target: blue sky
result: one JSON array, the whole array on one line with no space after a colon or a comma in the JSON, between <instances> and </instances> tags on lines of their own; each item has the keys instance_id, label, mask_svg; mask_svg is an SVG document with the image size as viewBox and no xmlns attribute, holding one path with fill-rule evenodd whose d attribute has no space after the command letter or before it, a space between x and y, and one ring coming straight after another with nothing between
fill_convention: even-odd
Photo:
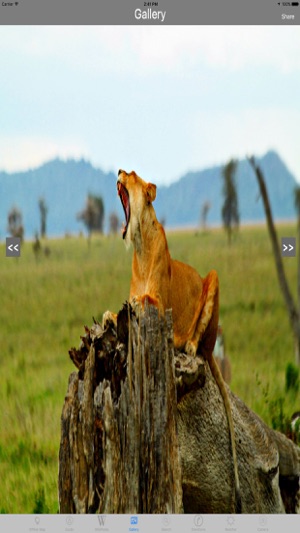
<instances>
[{"instance_id":1,"label":"blue sky","mask_svg":"<svg viewBox=\"0 0 300 533\"><path fill-rule=\"evenodd\" d=\"M169 183L188 171L224 163L231 157L243 157L253 153L260 155L271 149L276 149L300 182L300 28L291 26L257 27L170 26L104 27L47 27L1 26L0 31L0 111L0 170L13 171L35 167L54 157L78 159L84 157L103 170L134 169L143 177L158 184Z\"/></svg>"}]
</instances>

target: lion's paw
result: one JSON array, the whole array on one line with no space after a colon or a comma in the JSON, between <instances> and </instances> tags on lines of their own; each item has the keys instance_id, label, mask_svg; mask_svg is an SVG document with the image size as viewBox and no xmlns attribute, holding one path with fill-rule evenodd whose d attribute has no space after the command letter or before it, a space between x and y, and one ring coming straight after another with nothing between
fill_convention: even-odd
<instances>
[{"instance_id":1,"label":"lion's paw","mask_svg":"<svg viewBox=\"0 0 300 533\"><path fill-rule=\"evenodd\" d=\"M186 342L185 349L185 353L189 356L195 358L196 356L197 348L195 344L190 340Z\"/></svg>"},{"instance_id":2,"label":"lion's paw","mask_svg":"<svg viewBox=\"0 0 300 533\"><path fill-rule=\"evenodd\" d=\"M104 312L102 320L102 326L104 330L111 322L116 328L117 324L117 315L108 310Z\"/></svg>"},{"instance_id":3,"label":"lion's paw","mask_svg":"<svg viewBox=\"0 0 300 533\"><path fill-rule=\"evenodd\" d=\"M131 306L133 311L138 318L143 308L143 306L141 300L137 297L133 297L131 301L130 300L130 304Z\"/></svg>"}]
</instances>

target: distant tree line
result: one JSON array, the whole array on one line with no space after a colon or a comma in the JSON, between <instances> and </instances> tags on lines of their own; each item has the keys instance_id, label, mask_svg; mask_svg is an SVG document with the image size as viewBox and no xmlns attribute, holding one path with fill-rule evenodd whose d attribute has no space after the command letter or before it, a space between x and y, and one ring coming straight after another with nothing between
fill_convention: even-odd
<instances>
[{"instance_id":1,"label":"distant tree line","mask_svg":"<svg viewBox=\"0 0 300 533\"><path fill-rule=\"evenodd\" d=\"M102 197L89 194L86 200L85 206L83 210L77 214L77 220L82 221L86 228L88 233L88 239L90 240L92 232L97 232L103 235L104 229L104 222L105 214L104 203ZM116 234L118 231L120 222L118 216L115 212L111 212L109 218L109 234Z\"/></svg>"},{"instance_id":2,"label":"distant tree line","mask_svg":"<svg viewBox=\"0 0 300 533\"><path fill-rule=\"evenodd\" d=\"M42 197L41 197L38 202L40 213L40 234L41 238L47 237L46 236L46 225L48 210L48 208L44 198Z\"/></svg>"},{"instance_id":3,"label":"distant tree line","mask_svg":"<svg viewBox=\"0 0 300 533\"><path fill-rule=\"evenodd\" d=\"M239 225L239 221L238 200L235 176L237 168L237 161L231 159L224 167L222 171L223 183L223 188L222 190L224 202L222 208L221 214L222 214L223 225L227 233L228 239L228 243L231 244L232 236L233 232L238 229Z\"/></svg>"},{"instance_id":4,"label":"distant tree line","mask_svg":"<svg viewBox=\"0 0 300 533\"><path fill-rule=\"evenodd\" d=\"M77 220L82 221L88 231L89 239L93 231L94 232L103 233L104 211L104 203L102 197L89 194L87 198L85 207L82 211L77 214Z\"/></svg>"},{"instance_id":5,"label":"distant tree line","mask_svg":"<svg viewBox=\"0 0 300 533\"><path fill-rule=\"evenodd\" d=\"M84 209L76 215L77 221L82 221L87 230L89 239L90 239L92 232L97 232L102 234L104 231L104 203L102 197L90 194L87 197ZM23 241L25 232L22 211L18 206L13 206L8 213L7 220L7 230L10 235L14 237L20 237ZM39 240L47 237L47 218L49 209L48 208L45 198L40 197L38 201L39 215L40 222L39 227L39 231L35 231L35 249L39 251L40 247ZM109 232L112 234L117 234L119 227L119 220L118 215L114 212L112 212L109 217Z\"/></svg>"},{"instance_id":6,"label":"distant tree line","mask_svg":"<svg viewBox=\"0 0 300 533\"><path fill-rule=\"evenodd\" d=\"M223 225L228 237L228 243L231 244L233 233L238 229L240 217L239 218L238 200L236 180L237 160L231 159L222 169L221 175L222 181L222 189L223 203L221 209L221 214ZM205 200L202 204L200 210L200 224L202 231L206 231L207 227L207 219L209 211L211 208L211 203L209 200Z\"/></svg>"},{"instance_id":7,"label":"distant tree line","mask_svg":"<svg viewBox=\"0 0 300 533\"><path fill-rule=\"evenodd\" d=\"M17 237L21 239L22 242L24 238L24 229L21 210L16 206L13 206L9 212L8 215L8 224L7 229L9 233L12 237Z\"/></svg>"}]
</instances>

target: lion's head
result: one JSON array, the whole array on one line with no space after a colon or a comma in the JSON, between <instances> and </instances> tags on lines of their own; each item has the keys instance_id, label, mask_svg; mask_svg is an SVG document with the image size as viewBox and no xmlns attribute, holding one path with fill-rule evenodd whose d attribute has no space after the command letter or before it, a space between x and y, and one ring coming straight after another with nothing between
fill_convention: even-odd
<instances>
[{"instance_id":1,"label":"lion's head","mask_svg":"<svg viewBox=\"0 0 300 533\"><path fill-rule=\"evenodd\" d=\"M135 240L136 235L139 230L142 219L143 219L143 224L147 223L147 214L153 216L153 212L152 203L155 199L156 195L156 185L151 183L147 183L143 180L133 171L128 174L123 170L119 170L117 184L117 188L125 214L125 223L122 230L123 238L128 242Z\"/></svg>"}]
</instances>

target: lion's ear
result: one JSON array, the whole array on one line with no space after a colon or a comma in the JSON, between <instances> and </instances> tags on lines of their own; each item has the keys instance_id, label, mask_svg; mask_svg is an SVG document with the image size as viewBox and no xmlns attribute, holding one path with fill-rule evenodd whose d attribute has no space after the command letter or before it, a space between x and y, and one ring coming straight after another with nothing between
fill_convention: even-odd
<instances>
[{"instance_id":1,"label":"lion's ear","mask_svg":"<svg viewBox=\"0 0 300 533\"><path fill-rule=\"evenodd\" d=\"M147 187L146 190L147 197L150 202L153 202L155 200L156 196L156 185L155 185L151 183L147 183Z\"/></svg>"}]
</instances>

